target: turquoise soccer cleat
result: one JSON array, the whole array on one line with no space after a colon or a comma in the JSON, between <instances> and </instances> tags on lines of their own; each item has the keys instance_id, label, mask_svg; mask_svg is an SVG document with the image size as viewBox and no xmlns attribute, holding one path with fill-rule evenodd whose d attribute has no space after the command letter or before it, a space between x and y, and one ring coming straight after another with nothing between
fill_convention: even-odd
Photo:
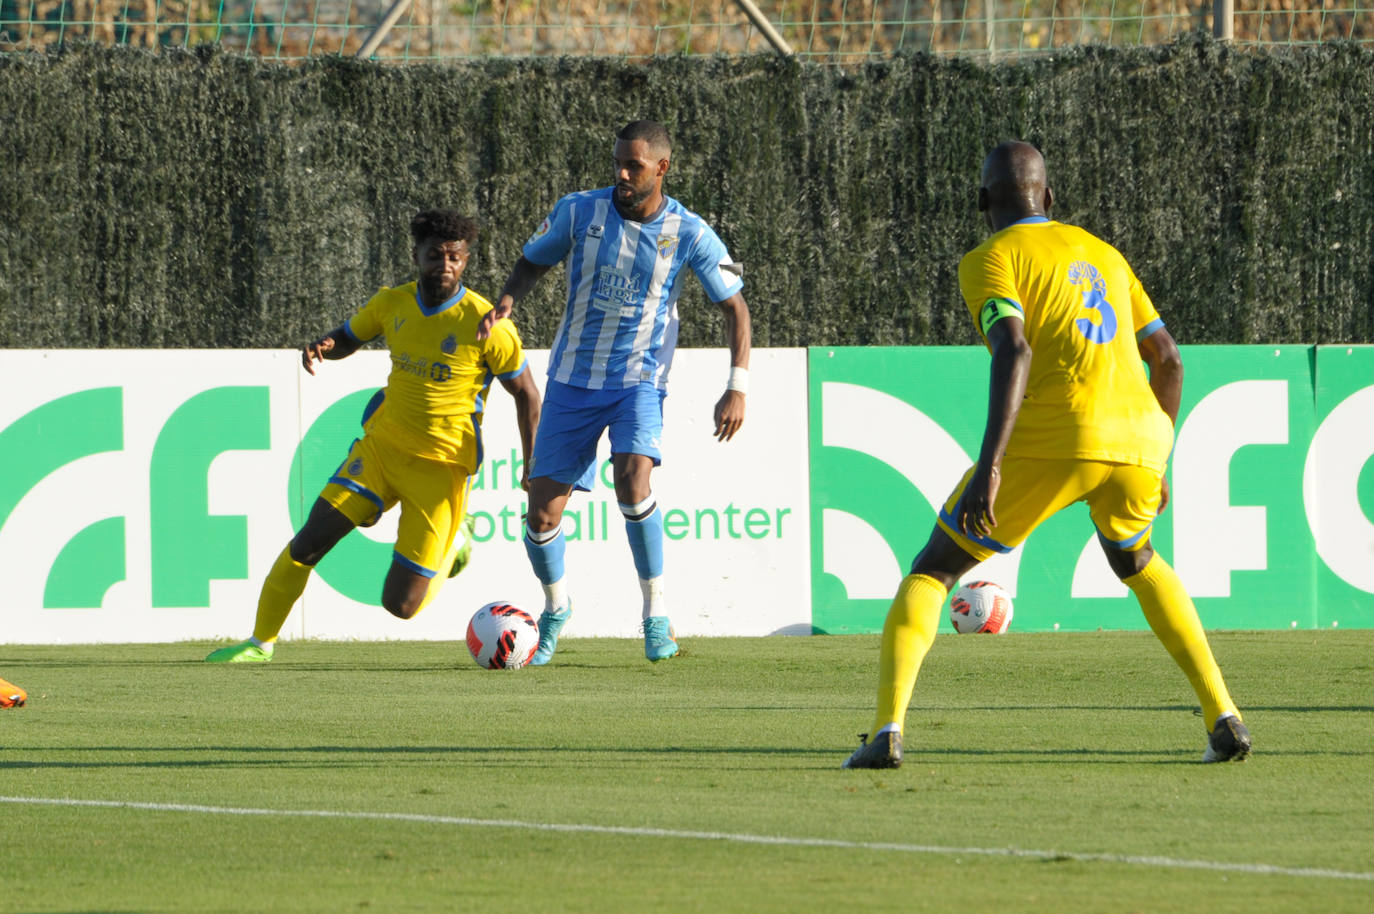
<instances>
[{"instance_id":1,"label":"turquoise soccer cleat","mask_svg":"<svg viewBox=\"0 0 1374 914\"><path fill-rule=\"evenodd\" d=\"M556 650L559 634L571 615L572 609L570 604L567 609L560 613L547 610L542 612L538 621L538 626L540 635L538 647L528 664L534 666L548 664Z\"/></svg>"},{"instance_id":2,"label":"turquoise soccer cleat","mask_svg":"<svg viewBox=\"0 0 1374 914\"><path fill-rule=\"evenodd\" d=\"M679 647L669 620L666 616L651 616L643 621L644 646L646 658L654 662L676 656L679 652Z\"/></svg>"},{"instance_id":3,"label":"turquoise soccer cleat","mask_svg":"<svg viewBox=\"0 0 1374 914\"><path fill-rule=\"evenodd\" d=\"M272 660L274 648L271 644L259 645L250 639L246 641L213 651L206 657L204 662L215 663L268 662Z\"/></svg>"}]
</instances>

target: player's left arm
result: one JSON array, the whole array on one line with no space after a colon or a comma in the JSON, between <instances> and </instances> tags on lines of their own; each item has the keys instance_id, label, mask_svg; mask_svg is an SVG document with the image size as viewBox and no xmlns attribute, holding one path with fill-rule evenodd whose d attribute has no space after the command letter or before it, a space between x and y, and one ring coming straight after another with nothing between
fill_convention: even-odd
<instances>
[{"instance_id":1,"label":"player's left arm","mask_svg":"<svg viewBox=\"0 0 1374 914\"><path fill-rule=\"evenodd\" d=\"M516 421L523 454L523 468L521 478L521 489L528 491L529 471L533 445L541 411L541 398L531 370L526 364L516 376L500 378L502 386L514 397L516 412Z\"/></svg>"},{"instance_id":2,"label":"player's left arm","mask_svg":"<svg viewBox=\"0 0 1374 914\"><path fill-rule=\"evenodd\" d=\"M955 517L956 526L962 533L987 536L997 524L994 508L997 491L1000 485L1000 467L1026 391L1032 350L1025 336L1022 319L1010 312L987 327L986 338L992 355L987 417L978 462L961 498Z\"/></svg>"},{"instance_id":3,"label":"player's left arm","mask_svg":"<svg viewBox=\"0 0 1374 914\"><path fill-rule=\"evenodd\" d=\"M715 428L714 435L720 441L730 441L743 423L745 415L752 333L750 313L741 293L737 292L719 303L724 317L727 341L731 356L731 371L726 390L715 406L714 413Z\"/></svg>"},{"instance_id":4,"label":"player's left arm","mask_svg":"<svg viewBox=\"0 0 1374 914\"><path fill-rule=\"evenodd\" d=\"M1183 378L1183 365L1180 351L1174 339L1161 324L1137 342L1141 358L1148 366L1150 387L1161 407L1176 427L1180 407ZM1161 502L1158 510L1162 513L1167 506L1170 496L1167 478L1162 478L1161 483Z\"/></svg>"}]
</instances>

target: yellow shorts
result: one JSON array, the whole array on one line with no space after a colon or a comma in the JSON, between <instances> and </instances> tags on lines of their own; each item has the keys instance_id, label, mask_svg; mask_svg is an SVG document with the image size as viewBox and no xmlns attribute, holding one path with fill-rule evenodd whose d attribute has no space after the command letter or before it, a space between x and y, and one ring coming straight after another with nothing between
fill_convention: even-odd
<instances>
[{"instance_id":1,"label":"yellow shorts","mask_svg":"<svg viewBox=\"0 0 1374 914\"><path fill-rule=\"evenodd\" d=\"M955 528L956 508L974 468L969 468L939 513L938 525L975 559L983 561L995 554L1009 552L1024 541L1044 520L1076 501L1086 501L1099 537L1105 544L1131 552L1148 545L1150 528L1158 512L1162 490L1162 473L1142 466L1075 459L1016 458L1008 455L1001 466L1001 482L992 508L998 523L989 536L965 535Z\"/></svg>"},{"instance_id":2,"label":"yellow shorts","mask_svg":"<svg viewBox=\"0 0 1374 914\"><path fill-rule=\"evenodd\" d=\"M371 526L396 503L402 505L394 558L424 577L447 576L454 546L464 515L471 471L459 465L414 456L395 447L371 433L354 442L346 458L319 496L359 526Z\"/></svg>"}]
</instances>

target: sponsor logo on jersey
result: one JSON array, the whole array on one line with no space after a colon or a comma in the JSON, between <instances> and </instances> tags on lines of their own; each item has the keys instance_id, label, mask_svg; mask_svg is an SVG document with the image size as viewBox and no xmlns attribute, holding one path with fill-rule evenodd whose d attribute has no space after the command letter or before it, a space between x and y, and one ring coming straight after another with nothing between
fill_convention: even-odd
<instances>
[{"instance_id":1,"label":"sponsor logo on jersey","mask_svg":"<svg viewBox=\"0 0 1374 914\"><path fill-rule=\"evenodd\" d=\"M594 284L589 304L600 311L617 312L622 316L633 316L638 310L638 304L641 297L641 278L636 275L627 275L610 266L603 266L598 271Z\"/></svg>"}]
</instances>

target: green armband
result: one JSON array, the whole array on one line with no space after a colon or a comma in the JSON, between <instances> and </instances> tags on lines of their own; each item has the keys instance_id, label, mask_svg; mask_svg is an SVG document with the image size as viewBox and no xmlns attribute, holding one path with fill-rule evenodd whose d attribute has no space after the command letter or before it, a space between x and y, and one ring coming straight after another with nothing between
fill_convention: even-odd
<instances>
[{"instance_id":1,"label":"green armband","mask_svg":"<svg viewBox=\"0 0 1374 914\"><path fill-rule=\"evenodd\" d=\"M990 298L983 305L979 314L979 320L981 331L985 337L992 326L998 321L1007 317L1014 317L1024 321L1023 309L1017 302L1004 298Z\"/></svg>"}]
</instances>

